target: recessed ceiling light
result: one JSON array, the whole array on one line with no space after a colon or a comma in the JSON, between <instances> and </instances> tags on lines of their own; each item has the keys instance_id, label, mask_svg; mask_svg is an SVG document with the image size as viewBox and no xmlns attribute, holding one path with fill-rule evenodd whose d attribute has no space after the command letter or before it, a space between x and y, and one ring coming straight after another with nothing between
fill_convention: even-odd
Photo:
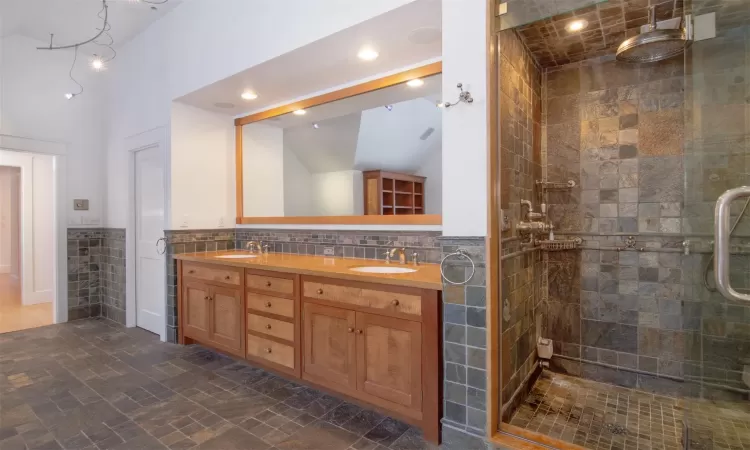
<instances>
[{"instance_id":1,"label":"recessed ceiling light","mask_svg":"<svg viewBox=\"0 0 750 450\"><path fill-rule=\"evenodd\" d=\"M573 33L578 32L582 30L588 26L588 21L584 19L579 19L569 22L565 27L565 28L569 33Z\"/></svg>"},{"instance_id":2,"label":"recessed ceiling light","mask_svg":"<svg viewBox=\"0 0 750 450\"><path fill-rule=\"evenodd\" d=\"M245 100L253 100L258 98L258 96L255 92L251 91L247 90L249 91L245 91L241 94L241 98Z\"/></svg>"},{"instance_id":3,"label":"recessed ceiling light","mask_svg":"<svg viewBox=\"0 0 750 450\"><path fill-rule=\"evenodd\" d=\"M65 96L66 99L68 100L72 99L75 95L71 93L66 93Z\"/></svg>"},{"instance_id":4,"label":"recessed ceiling light","mask_svg":"<svg viewBox=\"0 0 750 450\"><path fill-rule=\"evenodd\" d=\"M306 110L302 109L298 109L300 110L296 110L292 113L299 116L304 115L306 114Z\"/></svg>"},{"instance_id":5,"label":"recessed ceiling light","mask_svg":"<svg viewBox=\"0 0 750 450\"><path fill-rule=\"evenodd\" d=\"M439 108L444 108L445 104L443 102L439 102L435 105Z\"/></svg>"},{"instance_id":6,"label":"recessed ceiling light","mask_svg":"<svg viewBox=\"0 0 750 450\"><path fill-rule=\"evenodd\" d=\"M380 54L376 51L370 48L364 48L358 53L358 57L363 60L367 61L371 61L377 59L379 55Z\"/></svg>"},{"instance_id":7,"label":"recessed ceiling light","mask_svg":"<svg viewBox=\"0 0 750 450\"><path fill-rule=\"evenodd\" d=\"M320 128L318 123L313 123L313 128L318 129Z\"/></svg>"},{"instance_id":8,"label":"recessed ceiling light","mask_svg":"<svg viewBox=\"0 0 750 450\"><path fill-rule=\"evenodd\" d=\"M393 107L393 105L386 105L384 106L388 111L392 111Z\"/></svg>"},{"instance_id":9,"label":"recessed ceiling light","mask_svg":"<svg viewBox=\"0 0 750 450\"><path fill-rule=\"evenodd\" d=\"M422 79L418 78L414 79L413 79L407 82L407 85L410 87L420 87L424 85L424 81Z\"/></svg>"}]
</instances>

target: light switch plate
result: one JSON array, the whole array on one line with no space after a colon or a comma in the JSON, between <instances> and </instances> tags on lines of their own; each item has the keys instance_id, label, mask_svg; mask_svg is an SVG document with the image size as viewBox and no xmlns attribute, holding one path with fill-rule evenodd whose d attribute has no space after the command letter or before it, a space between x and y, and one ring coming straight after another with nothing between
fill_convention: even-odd
<instances>
[{"instance_id":1,"label":"light switch plate","mask_svg":"<svg viewBox=\"0 0 750 450\"><path fill-rule=\"evenodd\" d=\"M74 210L77 211L88 211L89 209L89 200L87 199L74 199Z\"/></svg>"}]
</instances>

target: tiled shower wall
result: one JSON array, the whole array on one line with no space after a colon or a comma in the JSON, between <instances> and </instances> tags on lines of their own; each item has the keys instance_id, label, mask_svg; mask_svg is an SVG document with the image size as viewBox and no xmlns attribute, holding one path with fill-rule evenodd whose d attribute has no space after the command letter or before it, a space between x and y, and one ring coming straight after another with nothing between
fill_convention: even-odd
<instances>
[{"instance_id":1,"label":"tiled shower wall","mask_svg":"<svg viewBox=\"0 0 750 450\"><path fill-rule=\"evenodd\" d=\"M169 230L164 233L169 242L167 255L167 337L169 342L177 342L177 294L176 290L177 270L173 255L183 253L212 251L244 248L248 241L257 241L269 246L269 251L276 253L286 253L308 255L324 255L325 248L332 248L335 256L384 260L386 251L394 247L405 247L408 260L412 262L412 255L416 252L419 261L432 263L439 262L441 248L438 239L440 232L382 232L326 230L262 230L240 229L217 229L215 230Z\"/></svg>"},{"instance_id":2,"label":"tiled shower wall","mask_svg":"<svg viewBox=\"0 0 750 450\"><path fill-rule=\"evenodd\" d=\"M125 229L95 228L97 229L69 229L67 233L68 299L69 321L90 317L104 317L125 325Z\"/></svg>"},{"instance_id":3,"label":"tiled shower wall","mask_svg":"<svg viewBox=\"0 0 750 450\"><path fill-rule=\"evenodd\" d=\"M712 40L696 42L690 50L691 76L685 77L683 57L641 66L624 65L606 57L545 72L544 129L548 181L578 183L573 190L549 193L549 216L561 236L567 233L584 238L584 251L549 253L549 337L555 340L556 368L579 376L667 394L727 396L721 385L741 388L742 360L750 349L750 308L729 302L703 288L703 266L709 261L713 211L717 197L725 190L746 183L749 164L747 92L748 62L748 30L745 26ZM733 257L734 284L748 287L748 254ZM750 230L750 217L737 227L736 242ZM683 240L688 240L692 255L683 255ZM627 235L636 237L631 249L627 247ZM682 383L685 379L701 380L701 390L696 383Z\"/></svg>"},{"instance_id":4,"label":"tiled shower wall","mask_svg":"<svg viewBox=\"0 0 750 450\"><path fill-rule=\"evenodd\" d=\"M506 409L512 409L509 404L515 392L524 387L524 382L536 368L536 338L543 333L537 327L544 327L545 315L543 288L544 280L542 253L538 251L523 252L515 225L520 221L525 220L526 208L521 206L521 200L530 200L538 212L540 203L536 194L535 183L543 177L541 129L541 71L513 30L508 30L498 34L499 79L499 123L501 207L512 228L502 233L502 293L501 378L502 402Z\"/></svg>"}]
</instances>

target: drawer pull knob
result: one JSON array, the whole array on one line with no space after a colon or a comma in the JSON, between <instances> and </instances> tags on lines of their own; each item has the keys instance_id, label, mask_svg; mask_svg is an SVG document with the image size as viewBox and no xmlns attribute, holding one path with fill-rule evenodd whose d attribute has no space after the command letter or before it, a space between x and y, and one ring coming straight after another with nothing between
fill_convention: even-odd
<instances>
[{"instance_id":1,"label":"drawer pull knob","mask_svg":"<svg viewBox=\"0 0 750 450\"><path fill-rule=\"evenodd\" d=\"M363 334L363 330L361 329L356 330L358 335L359 333L360 335Z\"/></svg>"},{"instance_id":2,"label":"drawer pull knob","mask_svg":"<svg viewBox=\"0 0 750 450\"><path fill-rule=\"evenodd\" d=\"M265 351L265 352L270 354L272 351L273 350L269 347L270 348L266 348Z\"/></svg>"},{"instance_id":3,"label":"drawer pull knob","mask_svg":"<svg viewBox=\"0 0 750 450\"><path fill-rule=\"evenodd\" d=\"M194 274L195 272L195 270L189 270L188 273L190 274Z\"/></svg>"},{"instance_id":4,"label":"drawer pull knob","mask_svg":"<svg viewBox=\"0 0 750 450\"><path fill-rule=\"evenodd\" d=\"M226 281L227 280L229 280L232 278L230 277L232 276L229 275L225 276Z\"/></svg>"},{"instance_id":5,"label":"drawer pull knob","mask_svg":"<svg viewBox=\"0 0 750 450\"><path fill-rule=\"evenodd\" d=\"M320 296L321 295L323 294L323 289L318 289L317 292Z\"/></svg>"},{"instance_id":6,"label":"drawer pull knob","mask_svg":"<svg viewBox=\"0 0 750 450\"><path fill-rule=\"evenodd\" d=\"M354 328L350 327L349 326L348 331L349 333L353 333L354 332Z\"/></svg>"},{"instance_id":7,"label":"drawer pull knob","mask_svg":"<svg viewBox=\"0 0 750 450\"><path fill-rule=\"evenodd\" d=\"M208 298L210 297L206 296L205 295L204 300L208 301L210 299Z\"/></svg>"},{"instance_id":8,"label":"drawer pull knob","mask_svg":"<svg viewBox=\"0 0 750 450\"><path fill-rule=\"evenodd\" d=\"M266 329L270 330L272 328L270 324L267 324L266 327Z\"/></svg>"},{"instance_id":9,"label":"drawer pull knob","mask_svg":"<svg viewBox=\"0 0 750 450\"><path fill-rule=\"evenodd\" d=\"M266 284L267 287L271 287L272 283L269 281L267 281Z\"/></svg>"},{"instance_id":10,"label":"drawer pull knob","mask_svg":"<svg viewBox=\"0 0 750 450\"><path fill-rule=\"evenodd\" d=\"M266 302L265 306L268 308L270 308L272 305L272 303L270 302Z\"/></svg>"},{"instance_id":11,"label":"drawer pull knob","mask_svg":"<svg viewBox=\"0 0 750 450\"><path fill-rule=\"evenodd\" d=\"M213 297L210 297L209 295L208 300L209 302L213 301Z\"/></svg>"},{"instance_id":12,"label":"drawer pull knob","mask_svg":"<svg viewBox=\"0 0 750 450\"><path fill-rule=\"evenodd\" d=\"M394 306L398 306L399 304L399 300L397 299L393 299L392 301L392 305Z\"/></svg>"}]
</instances>

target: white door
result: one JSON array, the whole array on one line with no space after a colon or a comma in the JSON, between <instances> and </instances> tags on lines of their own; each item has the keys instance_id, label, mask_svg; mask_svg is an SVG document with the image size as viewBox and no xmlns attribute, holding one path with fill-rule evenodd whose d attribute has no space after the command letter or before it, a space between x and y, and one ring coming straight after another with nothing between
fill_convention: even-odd
<instances>
[{"instance_id":1,"label":"white door","mask_svg":"<svg viewBox=\"0 0 750 450\"><path fill-rule=\"evenodd\" d=\"M135 157L136 256L136 326L160 335L164 339L166 327L166 277L165 256L159 253L159 248L163 248L163 244L157 246L157 241L164 236L164 207L165 203L163 158L159 147L154 147L136 152Z\"/></svg>"}]
</instances>

